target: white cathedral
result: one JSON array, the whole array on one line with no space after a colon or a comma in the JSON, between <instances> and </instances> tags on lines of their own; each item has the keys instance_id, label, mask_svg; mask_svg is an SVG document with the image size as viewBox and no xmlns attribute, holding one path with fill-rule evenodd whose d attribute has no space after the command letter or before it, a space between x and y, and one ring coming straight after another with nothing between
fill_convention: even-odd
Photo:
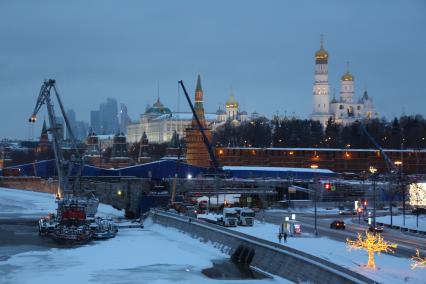
<instances>
[{"instance_id":1,"label":"white cathedral","mask_svg":"<svg viewBox=\"0 0 426 284\"><path fill-rule=\"evenodd\" d=\"M333 98L330 102L328 75L328 53L323 47L323 42L321 39L321 47L315 54L315 81L313 89L313 111L310 119L320 121L325 128L330 117L332 119L337 123L344 124L349 124L354 122L357 120L366 118L367 119L374 118L378 116L375 111L372 99L368 95L366 90L358 100L354 97L355 93L354 88L354 76L350 74L348 68L346 72L341 78L341 85L339 97L337 100L334 94Z\"/></svg>"}]
</instances>

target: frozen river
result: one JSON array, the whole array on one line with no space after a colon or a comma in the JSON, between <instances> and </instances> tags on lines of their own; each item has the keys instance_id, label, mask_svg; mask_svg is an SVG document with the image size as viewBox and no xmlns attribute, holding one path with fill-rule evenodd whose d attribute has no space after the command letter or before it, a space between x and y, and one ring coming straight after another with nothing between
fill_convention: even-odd
<instances>
[{"instance_id":1,"label":"frozen river","mask_svg":"<svg viewBox=\"0 0 426 284\"><path fill-rule=\"evenodd\" d=\"M137 283L250 283L254 284L263 283L290 283L280 278L253 280L214 280L203 275L201 271L212 266L213 261L225 261L229 257L209 244L204 244L178 231L147 222L144 229L121 229L116 238L104 241L95 241L87 245L71 248L59 247L47 239L38 238L35 226L31 222L37 218L46 214L54 209L54 197L48 194L6 189L0 189L0 283ZM123 213L103 204L98 210L103 214L118 217Z\"/></svg>"}]
</instances>

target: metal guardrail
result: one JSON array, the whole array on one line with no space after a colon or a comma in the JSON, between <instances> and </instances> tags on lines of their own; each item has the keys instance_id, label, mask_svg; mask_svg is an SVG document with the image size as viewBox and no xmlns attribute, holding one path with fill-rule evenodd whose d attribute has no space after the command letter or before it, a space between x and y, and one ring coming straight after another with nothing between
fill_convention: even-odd
<instances>
[{"instance_id":1,"label":"metal guardrail","mask_svg":"<svg viewBox=\"0 0 426 284\"><path fill-rule=\"evenodd\" d=\"M330 272L341 276L355 283L376 283L375 281L365 276L353 271L326 260L299 250L286 246L263 239L262 239L236 231L231 230L225 227L191 218L191 224L206 228L207 229L212 230L261 246L266 248L275 250L310 263ZM156 209L152 209L151 214L155 215L155 214L174 219L178 221L188 223L189 221L189 217Z\"/></svg>"},{"instance_id":2,"label":"metal guardrail","mask_svg":"<svg viewBox=\"0 0 426 284\"><path fill-rule=\"evenodd\" d=\"M404 232L408 232L413 234L426 235L426 231L421 230L417 229L410 228L396 225L391 225L386 223L380 222L376 222L379 226L383 226L387 227L391 229L399 230Z\"/></svg>"}]
</instances>

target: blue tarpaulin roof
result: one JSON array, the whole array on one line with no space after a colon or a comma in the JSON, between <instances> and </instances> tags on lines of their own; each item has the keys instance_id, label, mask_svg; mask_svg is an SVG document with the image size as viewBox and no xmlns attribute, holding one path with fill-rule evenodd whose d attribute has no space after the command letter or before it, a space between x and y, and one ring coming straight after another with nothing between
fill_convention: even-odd
<instances>
[{"instance_id":1,"label":"blue tarpaulin roof","mask_svg":"<svg viewBox=\"0 0 426 284\"><path fill-rule=\"evenodd\" d=\"M156 179L166 178L174 176L177 170L178 164L177 160L162 160L154 162L117 169L106 169L88 165L84 165L82 173L83 176L132 176L146 178L150 177ZM55 160L45 160L11 167L12 168L20 168L20 176L38 176L44 178L52 177L57 175ZM179 166L179 170L178 177L185 178L190 174L194 176L207 171L207 169L186 164L181 162Z\"/></svg>"},{"instance_id":2,"label":"blue tarpaulin roof","mask_svg":"<svg viewBox=\"0 0 426 284\"><path fill-rule=\"evenodd\" d=\"M323 177L327 178L336 177L336 173L332 171L325 169L295 168L273 167L228 166L224 166L223 169L230 177L239 178L284 178L307 179ZM116 169L106 169L88 165L84 165L82 176L134 176L134 177L159 179L173 177L177 170L178 164L178 160L161 160L153 162ZM20 168L20 176L38 176L44 178L52 177L57 175L55 160L47 160L11 167L14 168ZM189 175L196 176L201 173L207 173L207 169L202 167L197 167L180 162L178 177L185 178Z\"/></svg>"}]
</instances>

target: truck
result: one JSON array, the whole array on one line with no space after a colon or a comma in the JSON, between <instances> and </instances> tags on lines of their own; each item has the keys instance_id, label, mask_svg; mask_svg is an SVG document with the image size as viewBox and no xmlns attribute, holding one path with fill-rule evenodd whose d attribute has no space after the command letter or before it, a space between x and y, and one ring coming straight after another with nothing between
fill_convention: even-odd
<instances>
[{"instance_id":1,"label":"truck","mask_svg":"<svg viewBox=\"0 0 426 284\"><path fill-rule=\"evenodd\" d=\"M235 208L225 208L224 207L222 216L217 218L217 224L222 226L229 227L235 227L237 226L238 218L238 214Z\"/></svg>"},{"instance_id":2,"label":"truck","mask_svg":"<svg viewBox=\"0 0 426 284\"><path fill-rule=\"evenodd\" d=\"M237 212L238 222L237 222L239 226L253 226L254 224L255 212L251 209L247 207L239 208L241 207L235 207L235 209Z\"/></svg>"}]
</instances>

